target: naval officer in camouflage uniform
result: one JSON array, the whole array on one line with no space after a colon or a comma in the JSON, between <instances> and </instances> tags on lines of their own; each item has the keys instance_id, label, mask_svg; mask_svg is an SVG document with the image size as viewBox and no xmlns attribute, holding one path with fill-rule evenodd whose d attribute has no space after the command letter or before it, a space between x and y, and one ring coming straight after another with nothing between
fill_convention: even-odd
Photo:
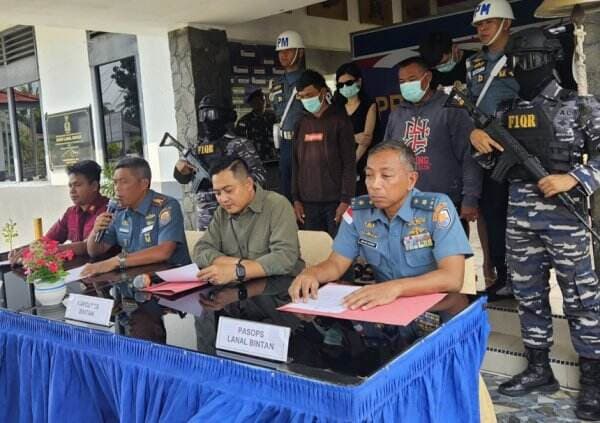
<instances>
[{"instance_id":1,"label":"naval officer in camouflage uniform","mask_svg":"<svg viewBox=\"0 0 600 423\"><path fill-rule=\"evenodd\" d=\"M389 141L379 145L369 152L366 170L366 184L369 195L356 198L346 212L333 245L333 252L327 260L302 272L295 280L289 290L290 295L294 301L309 297L316 298L319 285L326 282L338 280L352 264L354 259L360 255L372 266L377 283L357 290L345 299L345 305L352 309L367 309L392 302L399 297L441 292L457 293L463 285L465 257L471 256L472 252L456 211L451 200L445 194L421 192L413 187L418 179L415 156L412 150L402 143ZM434 308L454 315L467 304L460 294L453 294Z\"/></svg>"},{"instance_id":2,"label":"naval officer in camouflage uniform","mask_svg":"<svg viewBox=\"0 0 600 423\"><path fill-rule=\"evenodd\" d=\"M245 162L240 159L225 157L211 169L213 187L219 206L207 230L194 249L193 259L202 269L197 276L214 284L223 284L231 282L243 282L247 280L266 276L285 275L295 276L303 269L304 264L300 258L297 223L290 203L280 194L262 189L253 179Z\"/></svg>"},{"instance_id":3,"label":"naval officer in camouflage uniform","mask_svg":"<svg viewBox=\"0 0 600 423\"><path fill-rule=\"evenodd\" d=\"M598 279L593 269L590 251L590 237L585 228L556 198L557 193L568 192L578 200L581 215L586 213L586 195L592 195L600 186L600 158L598 150L600 139L600 105L594 97L578 98L576 93L562 88L554 78L553 71L556 60L562 56L560 42L550 37L537 27L513 35L506 49L514 69L514 74L519 84L521 101L513 102L502 115L502 122L530 153L536 156L551 174L536 183L523 167L515 166L509 170L509 202L507 232L507 257L515 296L518 300L522 335L529 363L527 369L499 387L499 391L505 395L519 396L535 390L549 392L557 390L558 386L549 364L549 350L552 345L552 316L549 301L549 272L551 267L555 268L557 280L563 294L564 312L569 322L572 342L580 357L581 389L575 414L582 419L600 419L600 293ZM498 144L489 138L473 144L477 151L486 154L479 159L484 166L493 167L497 159ZM585 152L590 156L584 165L582 157Z\"/></svg>"},{"instance_id":4,"label":"naval officer in camouflage uniform","mask_svg":"<svg viewBox=\"0 0 600 423\"><path fill-rule=\"evenodd\" d=\"M235 121L235 111L217 100L213 95L207 95L201 99L198 110L198 120L205 134L197 146L197 156L207 172L209 171L215 161L219 160L222 156L237 157L243 158L249 166L256 182L260 185L264 185L266 181L266 171L251 141L228 132L227 126ZM203 180L196 193L197 201L196 207L197 215L196 229L201 231L207 228L217 207L217 202L209 180ZM193 180L195 170L191 164L183 159L179 159L175 166L174 177L180 184L187 184Z\"/></svg>"},{"instance_id":5,"label":"naval officer in camouflage uniform","mask_svg":"<svg viewBox=\"0 0 600 423\"><path fill-rule=\"evenodd\" d=\"M261 88L252 87L245 99L245 102L252 107L252 111L240 118L236 124L235 132L238 136L246 138L252 141L261 160L265 163L265 161L277 159L277 153L273 141L273 125L276 119L273 113L265 110L265 97Z\"/></svg>"},{"instance_id":6,"label":"naval officer in camouflage uniform","mask_svg":"<svg viewBox=\"0 0 600 423\"><path fill-rule=\"evenodd\" d=\"M274 128L274 132L279 132L280 146L280 154L279 169L280 173L279 184L279 192L292 201L291 187L292 171L293 142L295 138L295 132L297 124L305 112L301 102L295 98L295 87L297 82L304 70L304 44L300 35L294 31L286 31L277 36L276 47L280 64L285 73L271 82L269 98L280 125ZM287 107L287 113L283 116Z\"/></svg>"},{"instance_id":7,"label":"naval officer in camouflage uniform","mask_svg":"<svg viewBox=\"0 0 600 423\"><path fill-rule=\"evenodd\" d=\"M114 180L116 196L122 208L113 213L105 212L97 217L92 231L87 240L87 252L92 257L100 256L117 244L121 249L121 253L108 259L86 265L81 274L85 276L108 272L117 269L123 270L129 267L165 262L177 265L183 265L191 263L184 232L183 217L179 203L173 198L157 193L150 189L151 171L147 161L138 157L127 157L120 160L115 167ZM96 237L99 231L105 231L99 242L96 242Z\"/></svg>"}]
</instances>

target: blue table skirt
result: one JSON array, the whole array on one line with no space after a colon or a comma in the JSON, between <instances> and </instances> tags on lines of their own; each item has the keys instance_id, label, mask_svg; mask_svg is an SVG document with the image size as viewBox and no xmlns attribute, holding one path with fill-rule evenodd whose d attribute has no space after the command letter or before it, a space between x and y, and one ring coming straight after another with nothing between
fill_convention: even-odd
<instances>
[{"instance_id":1,"label":"blue table skirt","mask_svg":"<svg viewBox=\"0 0 600 423\"><path fill-rule=\"evenodd\" d=\"M374 421L397 422L479 422L478 373L485 350L489 328L482 298L436 332L419 343L359 386L343 387L175 348L6 311L0 311L0 422L15 422L165 422L351 422Z\"/></svg>"}]
</instances>

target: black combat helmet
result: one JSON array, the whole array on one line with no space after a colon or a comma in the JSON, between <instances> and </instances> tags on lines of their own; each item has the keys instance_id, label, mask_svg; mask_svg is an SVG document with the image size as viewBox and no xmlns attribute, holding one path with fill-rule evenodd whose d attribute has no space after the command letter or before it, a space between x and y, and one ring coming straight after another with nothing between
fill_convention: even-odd
<instances>
[{"instance_id":1,"label":"black combat helmet","mask_svg":"<svg viewBox=\"0 0 600 423\"><path fill-rule=\"evenodd\" d=\"M202 98L198 106L198 118L200 122L217 120L222 121L226 124L236 120L236 116L235 112L231 107L220 100L214 95L210 94L203 97Z\"/></svg>"},{"instance_id":2,"label":"black combat helmet","mask_svg":"<svg viewBox=\"0 0 600 423\"><path fill-rule=\"evenodd\" d=\"M559 40L551 35L541 28L528 28L515 33L510 38L505 49L505 54L512 59L513 68L519 66L523 70L528 71L562 59L563 55L562 47Z\"/></svg>"},{"instance_id":3,"label":"black combat helmet","mask_svg":"<svg viewBox=\"0 0 600 423\"><path fill-rule=\"evenodd\" d=\"M531 100L541 92L554 77L553 72L554 67L557 60L561 60L563 54L561 44L558 40L541 28L528 28L511 35L506 47L505 52L515 77L520 86L519 95L526 100Z\"/></svg>"}]
</instances>

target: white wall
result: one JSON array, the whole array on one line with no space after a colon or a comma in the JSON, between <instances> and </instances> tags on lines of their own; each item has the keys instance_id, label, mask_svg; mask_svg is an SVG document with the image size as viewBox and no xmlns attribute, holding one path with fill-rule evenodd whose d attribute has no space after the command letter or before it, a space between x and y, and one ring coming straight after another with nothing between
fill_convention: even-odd
<instances>
[{"instance_id":1,"label":"white wall","mask_svg":"<svg viewBox=\"0 0 600 423\"><path fill-rule=\"evenodd\" d=\"M343 51L350 51L349 33L372 28L373 25L359 24L358 0L348 0L348 21L307 16L304 8L295 10L290 13L284 13L241 24L223 27L227 32L228 39L238 41L244 41L265 44L274 44L277 35L286 30L296 30L302 35L305 45L310 48Z\"/></svg>"},{"instance_id":2,"label":"white wall","mask_svg":"<svg viewBox=\"0 0 600 423\"><path fill-rule=\"evenodd\" d=\"M43 114L52 114L87 107L93 104L93 98L90 69L88 63L87 41L85 31L74 29L55 28L40 26L35 27L39 71L41 90L41 105ZM63 185L67 183L67 176L62 168L49 174L49 182L54 185ZM97 152L99 150L99 129L98 122L94 119L93 124Z\"/></svg>"},{"instance_id":3,"label":"white wall","mask_svg":"<svg viewBox=\"0 0 600 423\"><path fill-rule=\"evenodd\" d=\"M154 185L159 189L169 195L180 196L181 192L180 186L173 180L173 169L178 157L177 150L171 147L158 147L164 133L177 134L177 126L175 116L175 103L172 82L168 34L165 30L164 34L143 35L138 33L137 38L140 75L140 89L143 107L142 114L144 118L145 150L146 158L149 162L153 173L153 182L160 185Z\"/></svg>"}]
</instances>

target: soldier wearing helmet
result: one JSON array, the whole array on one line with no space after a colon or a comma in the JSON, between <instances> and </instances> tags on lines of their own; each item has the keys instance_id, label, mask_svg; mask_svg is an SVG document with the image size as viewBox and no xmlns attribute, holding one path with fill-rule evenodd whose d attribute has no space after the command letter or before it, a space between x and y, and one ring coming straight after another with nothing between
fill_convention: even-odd
<instances>
[{"instance_id":1,"label":"soldier wearing helmet","mask_svg":"<svg viewBox=\"0 0 600 423\"><path fill-rule=\"evenodd\" d=\"M227 126L235 121L236 113L231 107L222 103L214 95L207 95L202 98L198 107L198 120L204 134L196 148L196 153L208 173L215 162L224 156L239 157L247 163L252 173L255 182L264 186L266 178L266 172L260 159L251 141L234 135L228 131ZM210 180L203 180L196 193L196 230L203 230L207 228L218 205L212 187ZM174 177L180 184L186 184L192 181L195 170L191 164L183 158L176 162L174 173Z\"/></svg>"},{"instance_id":2,"label":"soldier wearing helmet","mask_svg":"<svg viewBox=\"0 0 600 423\"><path fill-rule=\"evenodd\" d=\"M279 185L279 191L291 201L292 144L295 137L295 130L298 122L303 114L303 107L300 101L295 98L295 85L304 69L304 44L300 35L294 31L286 31L278 35L276 42L276 49L280 64L284 71L284 74L271 81L269 97L279 123L273 126L273 134L276 147L280 149L280 157L279 168L280 174Z\"/></svg>"},{"instance_id":3,"label":"soldier wearing helmet","mask_svg":"<svg viewBox=\"0 0 600 423\"><path fill-rule=\"evenodd\" d=\"M510 4L505 0L483 0L475 7L472 23L476 28L479 39L483 45L480 51L469 57L466 63L468 92L482 111L489 115L494 115L500 103L516 97L518 90L518 86L506 61L504 50L510 35L509 30L514 17ZM507 185L498 183L492 180L487 171L484 176L480 208L483 219L477 222L481 237L481 232L487 232L488 244L483 246L487 260L484 263L484 273L487 285L496 281L493 292L510 293L510 289L503 289L508 283L505 255L505 237L508 190ZM482 137L486 133L476 128L471 134L471 139Z\"/></svg>"},{"instance_id":4,"label":"soldier wearing helmet","mask_svg":"<svg viewBox=\"0 0 600 423\"><path fill-rule=\"evenodd\" d=\"M509 169L509 203L506 239L507 258L514 294L518 302L522 336L528 362L527 368L499 387L501 393L511 396L521 396L533 391L553 392L559 388L549 363L549 351L552 344L552 314L549 302L549 270L554 267L557 281L563 294L563 309L569 323L573 345L580 358L581 386L575 413L582 420L600 420L600 288L598 278L592 266L589 235L585 228L556 198L557 193L568 192L577 200L582 215L587 209L587 198L600 187L600 105L595 97L578 97L575 92L562 88L552 74L555 64L562 54L560 42L548 35L540 28L529 28L512 35L505 51L519 86L519 100L512 101L502 113L501 119L505 127L532 155L537 156L549 175L536 182L520 164ZM471 143L480 154L480 163L489 168L494 166L498 155L496 141L488 137ZM587 153L589 158L585 164L582 156Z\"/></svg>"}]
</instances>

